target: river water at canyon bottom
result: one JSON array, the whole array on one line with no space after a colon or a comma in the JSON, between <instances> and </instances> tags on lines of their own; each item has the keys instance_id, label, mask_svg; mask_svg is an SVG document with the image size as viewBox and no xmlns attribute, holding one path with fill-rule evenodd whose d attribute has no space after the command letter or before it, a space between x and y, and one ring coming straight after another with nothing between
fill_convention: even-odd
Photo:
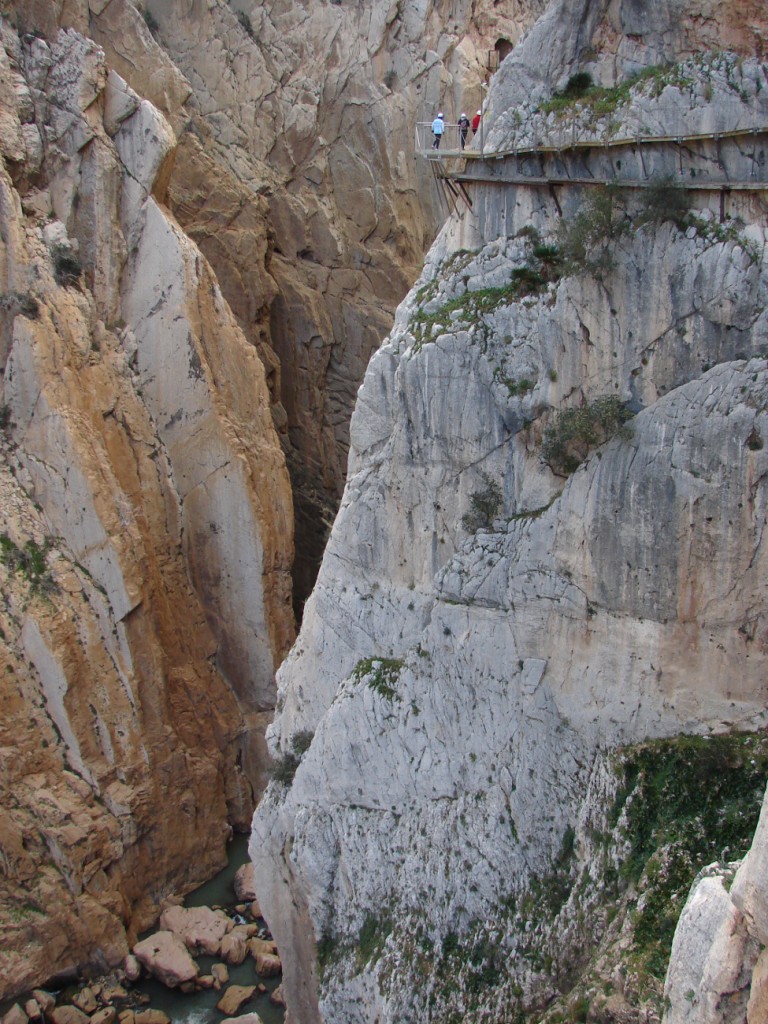
<instances>
[{"instance_id":1,"label":"river water at canyon bottom","mask_svg":"<svg viewBox=\"0 0 768 1024\"><path fill-rule=\"evenodd\" d=\"M134 990L150 996L150 1006L165 1012L175 1024L220 1024L224 1016L215 1006L223 993L209 990L186 995L176 990L169 989L154 980L145 980L134 985ZM233 879L238 868L248 860L248 836L234 836L228 848L228 865L213 878L187 896L184 901L185 907L218 906L230 910L235 902ZM257 995L241 1009L240 1014L257 1012L265 1024L284 1024L284 1010L270 1002L269 994L280 982L280 978L263 979L256 975L252 958L248 956L242 965L229 967L230 984L244 985L265 984L268 994ZM202 974L210 973L210 968L217 958L209 957L195 957Z\"/></svg>"}]
</instances>

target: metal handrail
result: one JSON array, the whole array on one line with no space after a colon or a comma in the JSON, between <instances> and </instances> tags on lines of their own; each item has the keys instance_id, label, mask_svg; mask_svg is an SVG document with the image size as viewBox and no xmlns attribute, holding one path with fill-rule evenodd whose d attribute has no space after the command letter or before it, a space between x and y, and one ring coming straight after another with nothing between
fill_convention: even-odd
<instances>
[{"instance_id":1,"label":"metal handrail","mask_svg":"<svg viewBox=\"0 0 768 1024\"><path fill-rule=\"evenodd\" d=\"M433 154L440 158L441 153L454 156L467 152L474 136L470 127L467 131L466 138L466 148L462 148L459 124L446 122L444 126L444 131L439 148L435 149L433 145L434 139L432 132L432 122L416 122L416 131L415 148L417 152L427 156Z\"/></svg>"},{"instance_id":2,"label":"metal handrail","mask_svg":"<svg viewBox=\"0 0 768 1024\"><path fill-rule=\"evenodd\" d=\"M699 133L687 135L637 135L606 139L593 138L553 144L545 143L508 149L483 152L469 147L459 153L471 159L500 159L504 157L534 155L550 153L562 153L583 149L599 149L654 144L681 144L700 141L716 141L724 139L768 134L768 126L762 126L705 133ZM427 156L431 147L431 122L419 122L417 126L417 151ZM455 156L459 144L456 136L457 145L455 150L443 146L434 154L439 158L446 156ZM423 144L423 133L418 132L420 128L427 129L430 139L429 148ZM468 144L472 138L470 129Z\"/></svg>"}]
</instances>

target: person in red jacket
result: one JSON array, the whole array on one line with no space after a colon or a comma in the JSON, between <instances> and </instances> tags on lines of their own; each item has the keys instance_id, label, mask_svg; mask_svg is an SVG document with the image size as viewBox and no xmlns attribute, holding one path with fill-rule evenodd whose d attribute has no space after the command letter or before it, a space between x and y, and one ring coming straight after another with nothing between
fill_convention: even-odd
<instances>
[{"instance_id":1,"label":"person in red jacket","mask_svg":"<svg viewBox=\"0 0 768 1024\"><path fill-rule=\"evenodd\" d=\"M473 133L473 135L476 134L479 128L481 117L481 110L478 110L475 116L473 117L471 125Z\"/></svg>"}]
</instances>

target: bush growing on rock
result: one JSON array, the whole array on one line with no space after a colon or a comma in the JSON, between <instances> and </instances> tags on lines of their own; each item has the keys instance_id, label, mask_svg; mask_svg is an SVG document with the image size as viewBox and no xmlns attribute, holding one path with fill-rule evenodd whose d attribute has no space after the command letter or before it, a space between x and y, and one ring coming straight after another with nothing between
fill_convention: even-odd
<instances>
[{"instance_id":1,"label":"bush growing on rock","mask_svg":"<svg viewBox=\"0 0 768 1024\"><path fill-rule=\"evenodd\" d=\"M359 661L354 670L353 675L356 680L366 679L368 687L389 701L401 700L395 688L404 663L401 659L385 658L366 658Z\"/></svg>"},{"instance_id":2,"label":"bush growing on rock","mask_svg":"<svg viewBox=\"0 0 768 1024\"><path fill-rule=\"evenodd\" d=\"M15 291L0 296L0 308L14 316L20 314L34 320L39 319L40 308L39 303L35 297L30 293L23 293Z\"/></svg>"},{"instance_id":3,"label":"bush growing on rock","mask_svg":"<svg viewBox=\"0 0 768 1024\"><path fill-rule=\"evenodd\" d=\"M487 475L483 474L485 486L480 490L473 492L470 498L470 509L462 517L462 525L467 532L474 533L481 529L491 529L494 522L502 506L502 491L498 483Z\"/></svg>"},{"instance_id":4,"label":"bush growing on rock","mask_svg":"<svg viewBox=\"0 0 768 1024\"><path fill-rule=\"evenodd\" d=\"M250 18L244 11L237 11L237 17L238 21L244 30L251 39L255 39L255 35Z\"/></svg>"},{"instance_id":5,"label":"bush growing on rock","mask_svg":"<svg viewBox=\"0 0 768 1024\"><path fill-rule=\"evenodd\" d=\"M313 731L309 730L301 730L292 737L292 745L294 753L300 757L308 750L314 737Z\"/></svg>"},{"instance_id":6,"label":"bush growing on rock","mask_svg":"<svg viewBox=\"0 0 768 1024\"><path fill-rule=\"evenodd\" d=\"M671 177L667 176L654 181L643 193L643 207L640 218L642 223L662 223L666 221L671 221L681 230L685 230L689 213L689 204L688 197L684 189L673 181Z\"/></svg>"},{"instance_id":7,"label":"bush growing on rock","mask_svg":"<svg viewBox=\"0 0 768 1024\"><path fill-rule=\"evenodd\" d=\"M32 593L52 594L58 592L58 587L47 565L47 555L53 543L53 538L47 538L41 546L31 539L21 548L10 539L7 534L0 534L0 561L12 574L20 574L29 583Z\"/></svg>"},{"instance_id":8,"label":"bush growing on rock","mask_svg":"<svg viewBox=\"0 0 768 1024\"><path fill-rule=\"evenodd\" d=\"M150 32L154 35L159 31L159 25L152 12L147 8L145 8L142 13L146 25Z\"/></svg>"},{"instance_id":9,"label":"bush growing on rock","mask_svg":"<svg viewBox=\"0 0 768 1024\"><path fill-rule=\"evenodd\" d=\"M632 414L616 396L604 396L582 406L560 410L545 430L541 446L541 457L556 474L565 475L572 473L586 458L590 451L622 430Z\"/></svg>"},{"instance_id":10,"label":"bush growing on rock","mask_svg":"<svg viewBox=\"0 0 768 1024\"><path fill-rule=\"evenodd\" d=\"M272 762L269 768L269 774L272 780L287 787L291 785L297 769L300 763L300 757L293 753L289 752L280 755Z\"/></svg>"},{"instance_id":11,"label":"bush growing on rock","mask_svg":"<svg viewBox=\"0 0 768 1024\"><path fill-rule=\"evenodd\" d=\"M82 272L82 265L78 257L68 246L60 244L54 247L52 254L55 278L58 284L64 287L68 287L77 283Z\"/></svg>"},{"instance_id":12,"label":"bush growing on rock","mask_svg":"<svg viewBox=\"0 0 768 1024\"><path fill-rule=\"evenodd\" d=\"M569 220L561 222L558 239L566 272L571 273L587 272L599 278L613 267L611 244L628 231L631 222L620 204L621 190L614 185L597 187L576 215Z\"/></svg>"}]
</instances>

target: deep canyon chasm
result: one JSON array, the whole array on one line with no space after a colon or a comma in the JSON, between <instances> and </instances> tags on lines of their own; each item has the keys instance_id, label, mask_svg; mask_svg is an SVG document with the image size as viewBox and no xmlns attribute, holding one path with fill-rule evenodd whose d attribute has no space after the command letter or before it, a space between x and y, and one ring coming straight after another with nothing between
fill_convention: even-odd
<instances>
[{"instance_id":1,"label":"deep canyon chasm","mask_svg":"<svg viewBox=\"0 0 768 1024\"><path fill-rule=\"evenodd\" d=\"M220 864L230 828L246 829L272 764L273 777L256 811L251 847L261 902L283 955L289 1021L584 1021L764 1021L768 997L764 814L747 857L765 786L765 455L768 349L765 235L766 23L761 4L582 2L257 5L219 0L6 0L0 7L2 494L0 936L2 995L12 995L56 974L120 963L139 930ZM504 58L486 96L485 161L466 161L466 196L443 191L412 147L414 122L477 107L488 49ZM589 186L612 178L656 180L656 190ZM505 172L558 181L505 186Z\"/></svg>"},{"instance_id":2,"label":"deep canyon chasm","mask_svg":"<svg viewBox=\"0 0 768 1024\"><path fill-rule=\"evenodd\" d=\"M430 183L418 174L408 146L412 121L449 89L477 88L478 48L489 33L515 39L536 14L536 4L502 14L482 5L449 11L434 3L412 8L405 18L387 4L350 13L333 4L240 8L225 3L19 0L0 4L2 199L2 452L3 548L0 890L1 995L19 992L46 977L117 962L166 901L192 888L222 864L228 831L248 828L268 762L263 735L275 704L274 672L289 646L343 485L350 408L370 354L385 334L443 214Z\"/></svg>"}]
</instances>

